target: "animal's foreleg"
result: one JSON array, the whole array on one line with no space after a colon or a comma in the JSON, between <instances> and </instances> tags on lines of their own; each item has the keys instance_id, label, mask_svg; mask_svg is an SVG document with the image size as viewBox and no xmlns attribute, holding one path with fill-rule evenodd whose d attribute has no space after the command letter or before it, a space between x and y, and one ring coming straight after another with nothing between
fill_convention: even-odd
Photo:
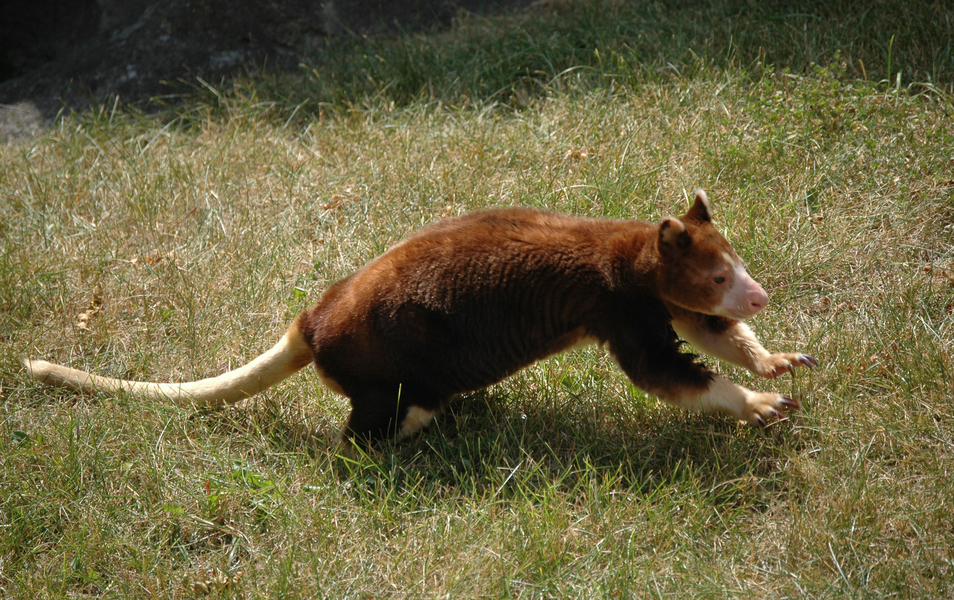
<instances>
[{"instance_id":1,"label":"animal's foreleg","mask_svg":"<svg viewBox=\"0 0 954 600\"><path fill-rule=\"evenodd\" d=\"M772 392L756 392L734 383L719 375L714 375L708 387L702 392L676 394L667 400L686 409L704 412L722 412L749 424L764 427L770 419L782 417L785 410L799 407L798 403L791 398Z\"/></svg>"},{"instance_id":2,"label":"animal's foreleg","mask_svg":"<svg viewBox=\"0 0 954 600\"><path fill-rule=\"evenodd\" d=\"M697 318L687 317L678 317L673 319L672 326L679 336L700 350L710 355L745 368L759 376L767 378L774 378L801 366L814 367L819 363L814 357L801 353L770 353L763 347L750 328L742 321L723 320L724 329L716 330L708 327Z\"/></svg>"},{"instance_id":3,"label":"animal's foreleg","mask_svg":"<svg viewBox=\"0 0 954 600\"><path fill-rule=\"evenodd\" d=\"M700 412L722 412L752 425L765 426L768 420L781 416L786 409L798 407L797 401L776 393L756 392L736 384L710 371L703 365L693 360L691 356L680 352L675 347L645 351L611 348L620 365L635 385L672 404L688 410Z\"/></svg>"}]
</instances>

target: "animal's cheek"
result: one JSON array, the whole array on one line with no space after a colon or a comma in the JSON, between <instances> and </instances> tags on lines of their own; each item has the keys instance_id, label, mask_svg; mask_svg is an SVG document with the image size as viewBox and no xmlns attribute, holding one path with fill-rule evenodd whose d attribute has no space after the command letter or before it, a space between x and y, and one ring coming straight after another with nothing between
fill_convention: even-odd
<instances>
[{"instance_id":1,"label":"animal's cheek","mask_svg":"<svg viewBox=\"0 0 954 600\"><path fill-rule=\"evenodd\" d=\"M669 278L665 286L658 289L662 299L688 310L709 314L714 314L714 309L719 306L722 299L721 294L716 290L707 277L702 276L689 272L682 272L676 277Z\"/></svg>"}]
</instances>

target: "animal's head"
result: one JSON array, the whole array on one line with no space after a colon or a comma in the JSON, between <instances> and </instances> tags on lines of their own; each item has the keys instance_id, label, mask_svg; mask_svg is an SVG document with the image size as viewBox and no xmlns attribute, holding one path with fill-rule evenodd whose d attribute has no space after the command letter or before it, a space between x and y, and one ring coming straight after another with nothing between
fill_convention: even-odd
<instances>
[{"instance_id":1,"label":"animal's head","mask_svg":"<svg viewBox=\"0 0 954 600\"><path fill-rule=\"evenodd\" d=\"M724 237L716 230L711 221L707 196L703 190L696 190L694 205L681 219L670 217L662 219L658 226L658 248L662 268L659 275L659 291L664 299L683 308L697 312L740 320L750 317L766 306L768 299L766 292L747 272L741 260Z\"/></svg>"}]
</instances>

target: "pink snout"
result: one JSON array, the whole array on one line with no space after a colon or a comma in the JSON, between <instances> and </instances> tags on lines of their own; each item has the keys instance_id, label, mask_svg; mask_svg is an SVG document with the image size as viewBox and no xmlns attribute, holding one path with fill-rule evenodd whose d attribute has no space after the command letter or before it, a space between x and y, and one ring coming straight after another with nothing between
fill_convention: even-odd
<instances>
[{"instance_id":1,"label":"pink snout","mask_svg":"<svg viewBox=\"0 0 954 600\"><path fill-rule=\"evenodd\" d=\"M764 289L740 266L736 269L733 280L732 287L725 292L721 303L716 312L723 316L741 320L753 316L764 308L768 303L768 296Z\"/></svg>"},{"instance_id":2,"label":"pink snout","mask_svg":"<svg viewBox=\"0 0 954 600\"><path fill-rule=\"evenodd\" d=\"M747 291L746 298L747 305L750 312L753 315L763 309L768 303L768 296L763 287L750 277L749 276L747 283L751 285Z\"/></svg>"}]
</instances>

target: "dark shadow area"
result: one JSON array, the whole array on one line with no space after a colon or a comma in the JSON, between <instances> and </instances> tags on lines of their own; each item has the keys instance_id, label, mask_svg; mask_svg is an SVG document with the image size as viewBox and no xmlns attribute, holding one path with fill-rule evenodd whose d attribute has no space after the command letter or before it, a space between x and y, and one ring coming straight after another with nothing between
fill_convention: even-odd
<instances>
[{"instance_id":1,"label":"dark shadow area","mask_svg":"<svg viewBox=\"0 0 954 600\"><path fill-rule=\"evenodd\" d=\"M842 1L791 0L771 2L686 0L668 3L607 0L40 0L0 5L0 134L7 138L28 135L63 109L82 110L92 105L135 105L146 111L171 102L184 93L207 86L218 95L236 75L244 77L269 100L297 105L307 101L339 105L382 96L399 104L422 95L452 102L481 99L504 100L560 86L559 77L590 76L598 83L630 85L650 77L692 78L694 69L733 66L756 71L763 66L800 73L837 63L845 77L905 85L928 85L949 89L954 75L954 7L948 3L915 3L887 0L871 4ZM451 24L451 36L414 36L415 32L446 32ZM520 15L515 19L479 19L505 14ZM298 73L292 78L275 77L282 73Z\"/></svg>"},{"instance_id":2,"label":"dark shadow area","mask_svg":"<svg viewBox=\"0 0 954 600\"><path fill-rule=\"evenodd\" d=\"M38 0L34 2L7 2L0 6L0 104L12 105L29 102L48 120L64 107L81 110L93 102L109 102L116 98L126 104L180 91L200 78L213 84L248 70L295 70L303 56L316 53L330 40L358 34L391 34L401 31L415 31L446 25L461 11L476 14L496 14L528 5L530 0L234 0Z\"/></svg>"},{"instance_id":3,"label":"dark shadow area","mask_svg":"<svg viewBox=\"0 0 954 600\"><path fill-rule=\"evenodd\" d=\"M594 414L592 407L580 409L572 399L527 398L520 401L486 391L457 399L429 428L406 440L380 442L355 454L342 453L335 461L337 475L358 496L378 497L423 488L436 495L482 495L495 488L505 498L510 487L575 489L597 474L618 482L619 490L645 494L688 481L703 488L711 488L721 504L741 503L758 509L761 495L769 496L788 486L784 466L787 457L799 451L810 432L783 421L762 430L741 426L727 417L686 413L677 409L643 406L635 399L613 402L606 412ZM201 418L215 434L263 438L279 453L303 453L313 458L343 452L336 442L340 424L327 421L315 432L280 407L267 402L235 410L205 414Z\"/></svg>"}]
</instances>

